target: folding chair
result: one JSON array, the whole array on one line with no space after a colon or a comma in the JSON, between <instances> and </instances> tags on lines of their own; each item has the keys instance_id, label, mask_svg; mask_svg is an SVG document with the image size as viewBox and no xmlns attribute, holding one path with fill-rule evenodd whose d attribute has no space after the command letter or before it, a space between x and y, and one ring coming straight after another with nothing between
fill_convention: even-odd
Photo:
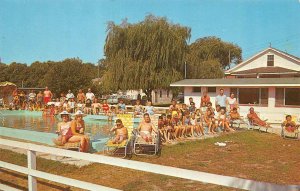
<instances>
[{"instance_id":1,"label":"folding chair","mask_svg":"<svg viewBox=\"0 0 300 191\"><path fill-rule=\"evenodd\" d=\"M133 128L133 118L132 114L119 114L118 113L117 118L122 120L123 125L127 128L128 134L128 139L127 139L120 143L114 143L113 144L112 139L108 140L104 147L104 151L103 149L104 154L117 156L121 156L122 158L126 158L127 156L131 156L132 152L133 132L132 134Z\"/></svg>"},{"instance_id":2,"label":"folding chair","mask_svg":"<svg viewBox=\"0 0 300 191\"><path fill-rule=\"evenodd\" d=\"M295 128L294 132L290 132L286 130L285 126L282 123L281 128L282 128L281 135L284 139L289 138L293 139L297 139L298 141L299 133L299 126L300 126L298 123L296 126L296 130ZM299 122L297 121L297 117L296 115L292 115L292 121L294 121L295 123ZM299 120L300 119L299 117L298 121Z\"/></svg>"},{"instance_id":3,"label":"folding chair","mask_svg":"<svg viewBox=\"0 0 300 191\"><path fill-rule=\"evenodd\" d=\"M158 116L153 115L153 116L149 117L151 118L151 121L155 128L157 133L156 134L153 130L151 135L152 137L152 142L146 142L140 135L138 131L135 131L135 138L133 147L133 151L135 155L155 155L159 154L161 147L161 136L158 130Z\"/></svg>"}]
</instances>

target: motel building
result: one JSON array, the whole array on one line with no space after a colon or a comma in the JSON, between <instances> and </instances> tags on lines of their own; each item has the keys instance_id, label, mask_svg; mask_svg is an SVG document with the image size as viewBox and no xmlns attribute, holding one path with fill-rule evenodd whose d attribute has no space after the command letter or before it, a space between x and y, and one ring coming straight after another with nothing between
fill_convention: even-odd
<instances>
[{"instance_id":1,"label":"motel building","mask_svg":"<svg viewBox=\"0 0 300 191\"><path fill-rule=\"evenodd\" d=\"M240 113L242 116L246 116L251 106L260 114L261 118L266 119L272 123L279 123L283 121L286 114L296 115L300 121L300 58L289 54L271 47L269 47L225 72L225 78L221 79L186 79L170 84L173 87L184 87L184 102L189 105L189 98L192 97L198 108L200 105L200 99L203 92L207 91L213 106L215 106L215 98L219 92L219 89L224 89L224 95L229 96L231 92L235 93L239 106Z\"/></svg>"}]
</instances>

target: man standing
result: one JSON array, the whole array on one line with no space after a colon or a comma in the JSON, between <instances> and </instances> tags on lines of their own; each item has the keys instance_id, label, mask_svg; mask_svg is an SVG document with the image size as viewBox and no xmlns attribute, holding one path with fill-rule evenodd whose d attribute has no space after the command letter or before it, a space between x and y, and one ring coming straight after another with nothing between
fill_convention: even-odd
<instances>
[{"instance_id":1,"label":"man standing","mask_svg":"<svg viewBox=\"0 0 300 191\"><path fill-rule=\"evenodd\" d=\"M74 94L70 91L72 90L68 90L68 94L66 95L66 99L69 100L70 99L74 99Z\"/></svg>"},{"instance_id":2,"label":"man standing","mask_svg":"<svg viewBox=\"0 0 300 191\"><path fill-rule=\"evenodd\" d=\"M33 102L35 102L36 96L36 92L35 94L34 90L30 90L32 91L29 93L29 100Z\"/></svg>"},{"instance_id":3,"label":"man standing","mask_svg":"<svg viewBox=\"0 0 300 191\"><path fill-rule=\"evenodd\" d=\"M85 95L82 90L83 89L79 89L79 91L77 95L77 102L80 102L80 100L82 104L83 103L85 102Z\"/></svg>"},{"instance_id":4,"label":"man standing","mask_svg":"<svg viewBox=\"0 0 300 191\"><path fill-rule=\"evenodd\" d=\"M51 101L53 95L52 92L47 88L49 87L45 87L44 96L44 102L45 106L49 101Z\"/></svg>"},{"instance_id":5,"label":"man standing","mask_svg":"<svg viewBox=\"0 0 300 191\"><path fill-rule=\"evenodd\" d=\"M88 100L93 101L95 97L94 93L92 93L90 88L89 88L87 93L86 94L86 100L90 99Z\"/></svg>"},{"instance_id":6,"label":"man standing","mask_svg":"<svg viewBox=\"0 0 300 191\"><path fill-rule=\"evenodd\" d=\"M224 90L222 89L221 88L218 96L216 96L215 105L220 105L221 109L224 109L226 112L226 95L224 95Z\"/></svg>"}]
</instances>

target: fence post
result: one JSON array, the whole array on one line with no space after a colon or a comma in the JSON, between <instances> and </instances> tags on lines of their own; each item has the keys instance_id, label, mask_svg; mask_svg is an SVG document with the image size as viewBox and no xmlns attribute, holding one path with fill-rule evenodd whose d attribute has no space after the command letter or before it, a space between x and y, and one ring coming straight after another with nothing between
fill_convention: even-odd
<instances>
[{"instance_id":1,"label":"fence post","mask_svg":"<svg viewBox=\"0 0 300 191\"><path fill-rule=\"evenodd\" d=\"M36 170L36 152L34 151L28 150L27 153L27 158L29 173L31 169ZM28 175L28 190L31 191L37 191L37 182L35 177L29 174Z\"/></svg>"}]
</instances>

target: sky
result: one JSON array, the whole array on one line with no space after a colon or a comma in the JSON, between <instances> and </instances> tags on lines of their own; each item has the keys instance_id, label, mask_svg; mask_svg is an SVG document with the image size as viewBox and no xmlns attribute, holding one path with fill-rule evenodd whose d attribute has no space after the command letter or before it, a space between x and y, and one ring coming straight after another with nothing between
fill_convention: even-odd
<instances>
[{"instance_id":1,"label":"sky","mask_svg":"<svg viewBox=\"0 0 300 191\"><path fill-rule=\"evenodd\" d=\"M270 46L300 57L300 0L0 0L0 53L1 61L7 64L14 62L30 64L36 61L59 61L68 58L79 58L86 62L96 63L99 59L104 58L103 48L105 43L107 22L112 21L119 25L126 17L129 23L136 23L141 21L149 14L162 17L167 17L170 22L191 28L191 38L189 44L200 38L208 36L216 36L225 41L234 43L241 47L243 52L243 59L246 59Z\"/></svg>"}]
</instances>

